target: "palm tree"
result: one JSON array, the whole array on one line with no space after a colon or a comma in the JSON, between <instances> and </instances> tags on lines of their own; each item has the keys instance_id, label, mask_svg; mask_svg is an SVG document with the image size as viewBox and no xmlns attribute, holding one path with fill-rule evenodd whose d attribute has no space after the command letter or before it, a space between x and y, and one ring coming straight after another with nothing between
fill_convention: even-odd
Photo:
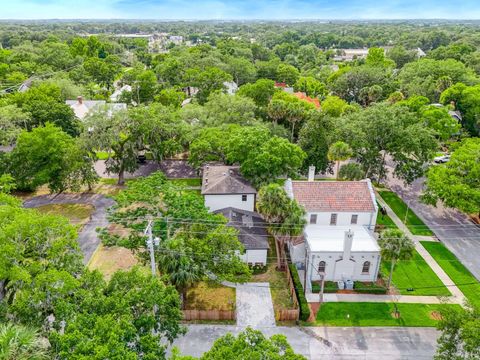
<instances>
[{"instance_id":1,"label":"palm tree","mask_svg":"<svg viewBox=\"0 0 480 360\"><path fill-rule=\"evenodd\" d=\"M378 243L381 249L381 255L384 260L390 261L391 264L389 277L387 285L387 288L390 288L391 283L393 274L394 266L398 260L407 260L413 257L414 253L415 246L412 240L407 237L403 232L397 229L389 229L382 232L379 238Z\"/></svg>"},{"instance_id":2,"label":"palm tree","mask_svg":"<svg viewBox=\"0 0 480 360\"><path fill-rule=\"evenodd\" d=\"M49 344L47 340L41 337L39 333L34 329L20 325L10 323L0 324L0 360L38 360L49 359L48 350Z\"/></svg>"},{"instance_id":3,"label":"palm tree","mask_svg":"<svg viewBox=\"0 0 480 360\"><path fill-rule=\"evenodd\" d=\"M160 251L159 262L160 271L168 276L169 281L177 290L181 297L182 304L182 308L185 308L187 289L193 285L201 279L201 267L194 259L183 253L184 246L179 246L183 242L173 239L166 243L164 251Z\"/></svg>"},{"instance_id":4,"label":"palm tree","mask_svg":"<svg viewBox=\"0 0 480 360\"><path fill-rule=\"evenodd\" d=\"M305 210L301 207L293 200L288 197L284 189L279 184L270 184L260 188L257 201L257 210L270 225L270 232L274 235L277 252L277 269L283 269L286 264L286 258L284 248L285 240L293 236L297 236L301 234L306 223Z\"/></svg>"},{"instance_id":5,"label":"palm tree","mask_svg":"<svg viewBox=\"0 0 480 360\"><path fill-rule=\"evenodd\" d=\"M283 100L278 100L276 99L271 101L268 105L267 110L268 117L274 121L272 122L276 125L280 120L284 120L288 113L288 106L287 102Z\"/></svg>"},{"instance_id":6,"label":"palm tree","mask_svg":"<svg viewBox=\"0 0 480 360\"><path fill-rule=\"evenodd\" d=\"M348 160L353 154L353 152L349 145L347 143L340 141L338 141L333 144L330 147L327 155L329 160L332 161L336 161L337 164L336 169L336 178L338 181L339 175L339 171L340 161Z\"/></svg>"}]
</instances>

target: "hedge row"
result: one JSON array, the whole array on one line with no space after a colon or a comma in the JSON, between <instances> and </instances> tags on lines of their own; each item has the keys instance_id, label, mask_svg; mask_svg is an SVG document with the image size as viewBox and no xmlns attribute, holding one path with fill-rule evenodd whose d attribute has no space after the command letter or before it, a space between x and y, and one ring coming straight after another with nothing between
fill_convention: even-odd
<instances>
[{"instance_id":1,"label":"hedge row","mask_svg":"<svg viewBox=\"0 0 480 360\"><path fill-rule=\"evenodd\" d=\"M354 288L355 292L359 293L368 294L385 294L387 293L387 289L372 282L365 282L355 281L354 284Z\"/></svg>"},{"instance_id":2,"label":"hedge row","mask_svg":"<svg viewBox=\"0 0 480 360\"><path fill-rule=\"evenodd\" d=\"M310 309L307 301L305 297L304 293L297 270L294 264L289 264L289 268L291 273L296 293L300 308L300 320L307 321L310 316Z\"/></svg>"},{"instance_id":3,"label":"hedge row","mask_svg":"<svg viewBox=\"0 0 480 360\"><path fill-rule=\"evenodd\" d=\"M330 281L325 281L324 288L324 293L335 293L338 291L338 287L336 282ZM311 284L313 293L319 293L321 288L321 286L319 282L312 282Z\"/></svg>"}]
</instances>

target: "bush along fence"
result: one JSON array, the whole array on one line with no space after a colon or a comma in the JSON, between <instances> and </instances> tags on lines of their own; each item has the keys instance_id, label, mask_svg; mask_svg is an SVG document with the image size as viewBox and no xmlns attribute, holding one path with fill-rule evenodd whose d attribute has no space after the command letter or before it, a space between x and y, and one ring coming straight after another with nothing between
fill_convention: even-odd
<instances>
[{"instance_id":1,"label":"bush along fence","mask_svg":"<svg viewBox=\"0 0 480 360\"><path fill-rule=\"evenodd\" d=\"M287 266L286 270L286 274L290 293L293 303L293 309L287 309L275 310L275 315L276 321L298 321L300 316L299 304L296 293L295 288L294 282L289 268Z\"/></svg>"},{"instance_id":2,"label":"bush along fence","mask_svg":"<svg viewBox=\"0 0 480 360\"><path fill-rule=\"evenodd\" d=\"M298 272L294 264L289 264L287 271L287 277L292 280L289 280L289 284L292 283L295 296L294 299L296 298L300 311L299 318L303 321L307 321L310 316L310 309L307 301L305 297L298 273Z\"/></svg>"},{"instance_id":3,"label":"bush along fence","mask_svg":"<svg viewBox=\"0 0 480 360\"><path fill-rule=\"evenodd\" d=\"M220 310L183 310L183 321L206 320L236 320L236 311Z\"/></svg>"}]
</instances>

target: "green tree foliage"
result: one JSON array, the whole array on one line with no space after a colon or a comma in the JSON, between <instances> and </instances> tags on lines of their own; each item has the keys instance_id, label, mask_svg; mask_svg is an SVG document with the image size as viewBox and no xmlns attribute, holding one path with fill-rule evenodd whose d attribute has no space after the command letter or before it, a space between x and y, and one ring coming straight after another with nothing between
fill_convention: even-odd
<instances>
[{"instance_id":1,"label":"green tree foliage","mask_svg":"<svg viewBox=\"0 0 480 360\"><path fill-rule=\"evenodd\" d=\"M388 154L391 158L396 176L409 183L423 174L425 165L432 157L437 148L437 143L435 139L433 130L425 127L416 113L410 112L407 107L381 103L371 106L364 110L343 116L338 123L338 131L342 140L350 144L354 152L354 156L362 166L367 176L377 180L384 179L386 172L386 158Z\"/></svg>"},{"instance_id":2,"label":"green tree foliage","mask_svg":"<svg viewBox=\"0 0 480 360\"><path fill-rule=\"evenodd\" d=\"M243 175L248 179L256 186L267 183L280 176L295 176L297 172L302 166L306 156L303 150L297 145L291 143L285 139L276 137L272 137L259 148L256 149L254 153L249 155L247 159L242 163L240 169Z\"/></svg>"},{"instance_id":3,"label":"green tree foliage","mask_svg":"<svg viewBox=\"0 0 480 360\"><path fill-rule=\"evenodd\" d=\"M321 107L322 112L332 117L339 117L344 114L348 107L348 103L344 100L337 96L327 96L325 100L322 102Z\"/></svg>"},{"instance_id":4,"label":"green tree foliage","mask_svg":"<svg viewBox=\"0 0 480 360\"><path fill-rule=\"evenodd\" d=\"M387 288L389 288L391 284L395 264L400 260L407 260L413 257L415 246L412 240L407 237L403 232L397 229L388 229L381 232L378 242L381 249L381 258L391 263L389 278L387 284Z\"/></svg>"},{"instance_id":5,"label":"green tree foliage","mask_svg":"<svg viewBox=\"0 0 480 360\"><path fill-rule=\"evenodd\" d=\"M7 105L0 108L0 144L7 145L13 144L20 133L22 129L26 129L28 124L30 123L30 114L24 112L15 105Z\"/></svg>"},{"instance_id":6,"label":"green tree foliage","mask_svg":"<svg viewBox=\"0 0 480 360\"><path fill-rule=\"evenodd\" d=\"M442 319L439 323L438 328L441 332L441 334L437 341L438 347L434 360L448 360L453 359L458 360L462 359L473 360L479 356L480 352L480 340L477 335L480 324L480 317L479 310L471 305L468 305L466 309L441 311Z\"/></svg>"},{"instance_id":7,"label":"green tree foliage","mask_svg":"<svg viewBox=\"0 0 480 360\"><path fill-rule=\"evenodd\" d=\"M480 85L472 86L467 86L462 83L457 83L444 91L439 100L444 104L448 104L453 103L456 109L457 109L461 112L465 128L469 131L469 133L475 136L480 133L480 121L478 117L478 114L480 110Z\"/></svg>"},{"instance_id":8,"label":"green tree foliage","mask_svg":"<svg viewBox=\"0 0 480 360\"><path fill-rule=\"evenodd\" d=\"M193 86L198 88L198 92L196 96L200 104L204 104L208 99L210 94L215 91L224 89L224 82L232 81L231 75L215 67L209 67L202 71L197 69L191 69L187 70L186 77L189 82L187 85Z\"/></svg>"},{"instance_id":9,"label":"green tree foliage","mask_svg":"<svg viewBox=\"0 0 480 360\"><path fill-rule=\"evenodd\" d=\"M434 205L440 200L448 207L456 208L467 213L471 213L480 214L480 208L480 140L477 138L463 140L461 144L451 156L450 161L443 165L433 166L428 169L425 192L423 199L428 203Z\"/></svg>"},{"instance_id":10,"label":"green tree foliage","mask_svg":"<svg viewBox=\"0 0 480 360\"><path fill-rule=\"evenodd\" d=\"M194 138L189 147L189 163L193 166L198 169L205 163L213 161L219 161L226 162L227 148L233 126L225 127L203 128Z\"/></svg>"},{"instance_id":11,"label":"green tree foliage","mask_svg":"<svg viewBox=\"0 0 480 360\"><path fill-rule=\"evenodd\" d=\"M416 59L416 55L415 51L411 50L407 50L403 45L398 45L389 49L386 54L388 58L392 60L396 64L396 68L400 69L406 64L410 62L412 62Z\"/></svg>"},{"instance_id":12,"label":"green tree foliage","mask_svg":"<svg viewBox=\"0 0 480 360\"><path fill-rule=\"evenodd\" d=\"M294 86L295 91L304 92L307 96L314 97L324 97L327 93L326 85L313 77L309 76L307 77L299 77Z\"/></svg>"},{"instance_id":13,"label":"green tree foliage","mask_svg":"<svg viewBox=\"0 0 480 360\"><path fill-rule=\"evenodd\" d=\"M373 47L369 49L368 54L365 60L366 65L372 66L385 67L394 67L395 63L390 59L385 58L385 50L382 48Z\"/></svg>"},{"instance_id":14,"label":"green tree foliage","mask_svg":"<svg viewBox=\"0 0 480 360\"><path fill-rule=\"evenodd\" d=\"M417 61L406 64L398 74L398 78L402 92L408 96L415 95L421 95L426 97L432 102L436 102L443 90L438 87L438 80L444 77L448 77L452 83L461 82L468 84L472 84L478 81L474 73L471 69L466 68L464 64L453 59L442 60L422 59Z\"/></svg>"},{"instance_id":15,"label":"green tree foliage","mask_svg":"<svg viewBox=\"0 0 480 360\"><path fill-rule=\"evenodd\" d=\"M353 154L353 151L347 143L341 141L337 141L331 145L328 150L327 156L330 161L336 161L336 174L337 180L339 177L340 161L344 161L350 159Z\"/></svg>"},{"instance_id":16,"label":"green tree foliage","mask_svg":"<svg viewBox=\"0 0 480 360\"><path fill-rule=\"evenodd\" d=\"M121 68L120 59L115 55L109 55L105 58L101 58L93 57L89 58L84 62L83 66L88 75L92 77L96 81L100 84L110 89L112 86L116 76L118 75Z\"/></svg>"},{"instance_id":17,"label":"green tree foliage","mask_svg":"<svg viewBox=\"0 0 480 360\"><path fill-rule=\"evenodd\" d=\"M69 189L78 191L82 185L92 186L96 179L96 175L93 169L91 161L75 140L59 128L48 123L44 126L36 128L30 132L24 131L19 135L16 146L9 156L9 163L7 170L15 179L18 189L27 190L33 190L42 185L48 185L51 192L62 192Z\"/></svg>"},{"instance_id":18,"label":"green tree foliage","mask_svg":"<svg viewBox=\"0 0 480 360\"><path fill-rule=\"evenodd\" d=\"M177 90L173 88L167 88L169 89L164 89L159 92L158 95L155 96L155 100L165 106L172 106L175 108L180 108L182 102L186 99L186 95L183 91Z\"/></svg>"},{"instance_id":19,"label":"green tree foliage","mask_svg":"<svg viewBox=\"0 0 480 360\"><path fill-rule=\"evenodd\" d=\"M338 173L338 177L343 180L357 181L363 179L364 177L364 172L361 166L361 165L354 163L349 163L341 166L339 171Z\"/></svg>"},{"instance_id":20,"label":"green tree foliage","mask_svg":"<svg viewBox=\"0 0 480 360\"><path fill-rule=\"evenodd\" d=\"M286 337L282 335L273 335L269 340L259 331L248 328L236 337L232 334L228 334L216 340L211 349L202 355L199 359L204 360L211 360L223 358L228 358L234 360L249 359L290 360L300 360L305 359L303 356L296 354L288 343ZM175 357L171 360L182 360L182 357Z\"/></svg>"},{"instance_id":21,"label":"green tree foliage","mask_svg":"<svg viewBox=\"0 0 480 360\"><path fill-rule=\"evenodd\" d=\"M257 107L252 99L240 96L223 94L224 93L217 92L211 94L204 106L206 118L203 123L207 126L219 126L225 124L252 125L256 123L255 115Z\"/></svg>"},{"instance_id":22,"label":"green tree foliage","mask_svg":"<svg viewBox=\"0 0 480 360\"><path fill-rule=\"evenodd\" d=\"M298 144L307 155L303 168L306 169L311 165L315 166L317 172L324 172L330 169L330 162L327 156L332 132L334 127L332 118L321 113L313 113L302 128L299 135Z\"/></svg>"},{"instance_id":23,"label":"green tree foliage","mask_svg":"<svg viewBox=\"0 0 480 360\"><path fill-rule=\"evenodd\" d=\"M242 85L238 90L237 95L248 97L254 100L255 104L258 106L266 107L269 103L275 91L274 84L274 80L264 79L260 79L254 83L250 83Z\"/></svg>"},{"instance_id":24,"label":"green tree foliage","mask_svg":"<svg viewBox=\"0 0 480 360\"><path fill-rule=\"evenodd\" d=\"M442 108L433 106L429 106L424 108L421 112L421 118L429 128L433 129L436 133L439 139L444 141L449 139L454 135L459 133L461 126L460 122L455 118L451 116L446 108Z\"/></svg>"},{"instance_id":25,"label":"green tree foliage","mask_svg":"<svg viewBox=\"0 0 480 360\"><path fill-rule=\"evenodd\" d=\"M276 77L277 81L285 83L288 85L293 86L297 81L300 75L300 74L297 68L291 65L284 64L280 64L277 68L276 73Z\"/></svg>"},{"instance_id":26,"label":"green tree foliage","mask_svg":"<svg viewBox=\"0 0 480 360\"><path fill-rule=\"evenodd\" d=\"M37 330L25 326L8 323L5 323L0 325L0 358L4 360L45 360L49 358L48 353L48 349L49 345L47 340L42 338Z\"/></svg>"}]
</instances>

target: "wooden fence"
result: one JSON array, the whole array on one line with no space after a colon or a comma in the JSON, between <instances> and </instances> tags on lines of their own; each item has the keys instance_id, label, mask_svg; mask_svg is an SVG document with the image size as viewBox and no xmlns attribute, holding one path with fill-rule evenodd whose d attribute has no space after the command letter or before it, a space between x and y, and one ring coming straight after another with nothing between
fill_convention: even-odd
<instances>
[{"instance_id":1,"label":"wooden fence","mask_svg":"<svg viewBox=\"0 0 480 360\"><path fill-rule=\"evenodd\" d=\"M183 320L187 321L196 320L236 320L236 315L235 311L211 310L183 310Z\"/></svg>"},{"instance_id":2,"label":"wooden fence","mask_svg":"<svg viewBox=\"0 0 480 360\"><path fill-rule=\"evenodd\" d=\"M275 311L275 317L277 321L298 321L300 312L299 307L298 299L296 294L292 277L289 267L287 265L286 270L286 274L290 293L293 303L293 309L283 310L279 310Z\"/></svg>"}]
</instances>

